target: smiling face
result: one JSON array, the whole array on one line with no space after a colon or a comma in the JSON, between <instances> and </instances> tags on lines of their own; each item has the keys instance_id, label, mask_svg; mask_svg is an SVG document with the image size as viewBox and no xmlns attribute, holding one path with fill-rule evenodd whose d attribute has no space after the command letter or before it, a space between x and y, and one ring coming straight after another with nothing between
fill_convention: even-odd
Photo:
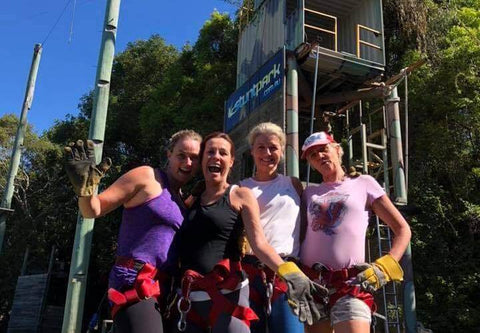
<instances>
[{"instance_id":1,"label":"smiling face","mask_svg":"<svg viewBox=\"0 0 480 333\"><path fill-rule=\"evenodd\" d=\"M213 137L204 142L204 149L202 157L202 169L206 183L207 182L211 181L216 182L226 182L227 177L234 162L234 157L232 154L232 146L230 142L220 137Z\"/></svg>"},{"instance_id":2,"label":"smiling face","mask_svg":"<svg viewBox=\"0 0 480 333\"><path fill-rule=\"evenodd\" d=\"M257 176L270 176L276 173L277 168L280 161L283 156L283 148L281 144L280 140L277 135L273 134L261 134L256 137L251 149L251 153L253 157L256 168L256 172Z\"/></svg>"},{"instance_id":3,"label":"smiling face","mask_svg":"<svg viewBox=\"0 0 480 333\"><path fill-rule=\"evenodd\" d=\"M188 137L179 140L174 146L172 150L167 152L168 162L168 166L167 171L170 177L181 186L188 182L194 176L198 169L199 163L200 141Z\"/></svg>"},{"instance_id":4,"label":"smiling face","mask_svg":"<svg viewBox=\"0 0 480 333\"><path fill-rule=\"evenodd\" d=\"M326 145L320 145L314 146L308 149L305 154L307 160L310 165L316 170L321 173L323 177L327 176L338 171L338 169L341 169L340 151L340 147L335 144L328 144Z\"/></svg>"}]
</instances>

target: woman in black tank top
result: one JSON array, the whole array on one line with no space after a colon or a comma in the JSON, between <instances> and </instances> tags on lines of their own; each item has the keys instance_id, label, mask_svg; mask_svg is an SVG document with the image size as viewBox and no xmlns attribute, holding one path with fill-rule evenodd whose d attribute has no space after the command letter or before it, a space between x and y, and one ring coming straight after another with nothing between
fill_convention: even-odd
<instances>
[{"instance_id":1,"label":"woman in black tank top","mask_svg":"<svg viewBox=\"0 0 480 333\"><path fill-rule=\"evenodd\" d=\"M179 234L179 248L180 262L182 271L193 270L203 275L208 274L221 259L229 259L237 263L240 259L241 255L239 240L244 230L250 245L260 260L285 280L289 287L288 296L295 314L299 316L300 321L311 323L319 319L322 305L313 302L313 295L324 297L326 291L320 286L311 281L291 262L284 262L267 242L260 224L258 203L250 189L228 184L227 179L234 162L235 149L232 141L226 133L214 132L205 138L201 146L201 165L205 181L205 189L193 204L183 224ZM213 327L214 331L233 332L250 332L246 325L241 329L238 325L234 328L227 325L223 328ZM187 321L187 327L194 327L195 323ZM194 332L203 332L197 326ZM227 323L235 320L231 315Z\"/></svg>"}]
</instances>

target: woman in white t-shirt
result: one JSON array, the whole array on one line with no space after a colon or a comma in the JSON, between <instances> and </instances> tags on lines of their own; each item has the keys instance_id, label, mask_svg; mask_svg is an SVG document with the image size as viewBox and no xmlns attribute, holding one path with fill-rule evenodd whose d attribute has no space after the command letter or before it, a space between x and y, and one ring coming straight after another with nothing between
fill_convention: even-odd
<instances>
[{"instance_id":1,"label":"woman in white t-shirt","mask_svg":"<svg viewBox=\"0 0 480 333\"><path fill-rule=\"evenodd\" d=\"M304 191L302 198L302 212L306 212L303 219L307 222L305 238L302 243L301 252L301 262L305 265L304 270L311 279L320 278L320 282L336 292L330 295L327 307L329 311L331 325L336 333L370 333L371 314L376 310L371 293L390 281L402 281L403 272L398 262L401 258L409 242L411 234L408 224L392 203L380 185L370 175L347 176L341 164L343 151L340 145L326 132L317 132L308 137L302 147L302 158L306 158L311 167L322 175L324 181L319 185L308 186ZM373 263L365 265L365 242L370 210L372 211L390 227L395 235L390 252ZM321 322L310 326L306 325L306 331L310 333L326 332L331 330L327 322Z\"/></svg>"},{"instance_id":2,"label":"woman in white t-shirt","mask_svg":"<svg viewBox=\"0 0 480 333\"><path fill-rule=\"evenodd\" d=\"M285 259L292 258L298 258L300 247L300 199L303 188L298 178L284 176L276 171L283 156L286 142L285 134L279 126L269 122L256 125L247 135L255 165L255 175L240 182L241 186L250 188L259 203L260 213L260 221L267 240L279 255ZM260 264L252 251L243 259L243 266L249 276L251 282L250 293L250 304L261 320L256 323L252 323L251 329L252 333L265 333L268 325L268 332L283 333L303 333L304 327L290 309L285 295L286 285L269 270Z\"/></svg>"}]
</instances>

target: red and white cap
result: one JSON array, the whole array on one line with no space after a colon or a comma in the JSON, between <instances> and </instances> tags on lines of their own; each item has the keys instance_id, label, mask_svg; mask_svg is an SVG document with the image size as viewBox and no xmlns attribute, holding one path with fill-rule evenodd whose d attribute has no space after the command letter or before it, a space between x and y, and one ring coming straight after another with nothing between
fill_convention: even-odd
<instances>
[{"instance_id":1,"label":"red and white cap","mask_svg":"<svg viewBox=\"0 0 480 333\"><path fill-rule=\"evenodd\" d=\"M301 159L305 159L306 157L307 150L315 146L324 145L331 143L336 143L332 136L323 131L321 132L316 132L307 137L302 147L302 152Z\"/></svg>"}]
</instances>

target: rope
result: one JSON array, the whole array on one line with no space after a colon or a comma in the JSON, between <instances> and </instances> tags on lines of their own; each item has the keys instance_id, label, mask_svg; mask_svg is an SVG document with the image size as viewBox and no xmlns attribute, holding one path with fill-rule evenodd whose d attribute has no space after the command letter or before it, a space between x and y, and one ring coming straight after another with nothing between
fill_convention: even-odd
<instances>
[{"instance_id":1,"label":"rope","mask_svg":"<svg viewBox=\"0 0 480 333\"><path fill-rule=\"evenodd\" d=\"M50 35L53 31L59 22L60 20L63 16L67 8L72 1L73 0L68 0L68 1L62 11L58 17L56 21L48 33L44 40L41 44L44 46Z\"/></svg>"},{"instance_id":2,"label":"rope","mask_svg":"<svg viewBox=\"0 0 480 333\"><path fill-rule=\"evenodd\" d=\"M73 8L72 17L70 28L70 31L68 43L70 44L72 40L73 33L73 29L75 16L76 4L76 0L74 0Z\"/></svg>"},{"instance_id":3,"label":"rope","mask_svg":"<svg viewBox=\"0 0 480 333\"><path fill-rule=\"evenodd\" d=\"M409 151L409 143L408 138L409 130L408 123L409 119L408 98L408 75L406 72L404 77L405 85L405 137L405 187L407 195L408 193L408 171Z\"/></svg>"}]
</instances>

